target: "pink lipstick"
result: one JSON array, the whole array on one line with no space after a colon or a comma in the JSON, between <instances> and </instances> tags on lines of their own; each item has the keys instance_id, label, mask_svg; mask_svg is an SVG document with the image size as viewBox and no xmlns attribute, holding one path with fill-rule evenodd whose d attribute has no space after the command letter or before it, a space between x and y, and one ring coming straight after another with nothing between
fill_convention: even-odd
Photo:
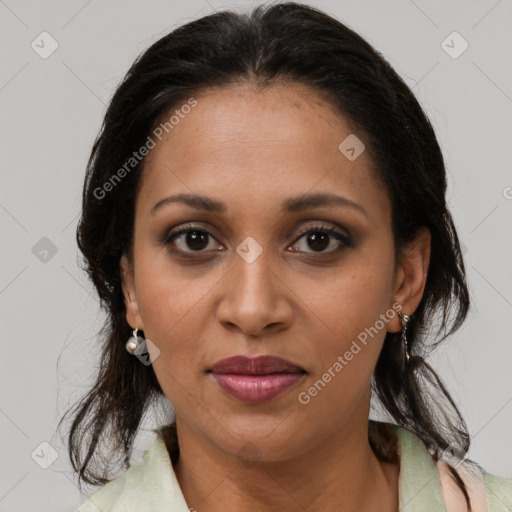
<instances>
[{"instance_id":1,"label":"pink lipstick","mask_svg":"<svg viewBox=\"0 0 512 512\"><path fill-rule=\"evenodd\" d=\"M244 356L235 356L216 362L209 371L222 390L231 396L243 402L255 404L268 401L284 393L296 384L307 373L302 368L284 359L274 356L264 355L259 357L251 358Z\"/></svg>"}]
</instances>

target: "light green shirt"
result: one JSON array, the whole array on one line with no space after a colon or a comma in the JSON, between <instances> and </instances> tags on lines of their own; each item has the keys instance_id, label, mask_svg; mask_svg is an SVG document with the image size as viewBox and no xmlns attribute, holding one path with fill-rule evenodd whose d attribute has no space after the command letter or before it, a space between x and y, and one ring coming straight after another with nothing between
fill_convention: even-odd
<instances>
[{"instance_id":1,"label":"light green shirt","mask_svg":"<svg viewBox=\"0 0 512 512\"><path fill-rule=\"evenodd\" d=\"M185 500L172 466L165 442L160 432L155 431L158 435L153 445L144 454L142 462L129 468L124 475L110 482L94 494L80 507L79 512L188 512L189 508ZM400 462L399 485L399 512L446 512L441 483L437 466L421 441L416 435L402 427L389 426L397 434ZM487 473L483 474L487 499L488 512L512 512L512 480Z\"/></svg>"}]
</instances>

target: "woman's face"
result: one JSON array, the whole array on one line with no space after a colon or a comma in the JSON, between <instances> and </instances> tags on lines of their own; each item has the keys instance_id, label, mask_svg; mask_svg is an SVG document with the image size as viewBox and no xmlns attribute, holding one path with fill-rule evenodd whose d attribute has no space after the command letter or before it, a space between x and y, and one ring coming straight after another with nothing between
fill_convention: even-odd
<instances>
[{"instance_id":1,"label":"woman's face","mask_svg":"<svg viewBox=\"0 0 512 512\"><path fill-rule=\"evenodd\" d=\"M372 172L370 156L354 138L338 146L353 133L365 142L337 112L306 86L277 85L260 90L246 84L210 90L195 96L196 106L179 110L179 119L149 154L136 204L133 260L122 259L128 323L143 330L150 343L154 371L165 394L175 408L178 427L228 453L269 460L283 460L302 453L321 442L365 425L368 419L370 379L387 331L397 332L401 328L396 313L398 302L406 313L412 313L420 300L427 268L417 260L409 269L395 266L390 200ZM235 355L280 357L299 367L302 373L284 376L287 383L277 396L251 391L244 382L263 377L217 377L210 371L216 362ZM276 385L276 377L267 378L266 384L253 384L257 388ZM166 199L178 195L189 198L185 201ZM189 233L174 235L181 228L191 228ZM224 390L223 383L235 388L233 394ZM426 244L420 253L428 260Z\"/></svg>"}]
</instances>

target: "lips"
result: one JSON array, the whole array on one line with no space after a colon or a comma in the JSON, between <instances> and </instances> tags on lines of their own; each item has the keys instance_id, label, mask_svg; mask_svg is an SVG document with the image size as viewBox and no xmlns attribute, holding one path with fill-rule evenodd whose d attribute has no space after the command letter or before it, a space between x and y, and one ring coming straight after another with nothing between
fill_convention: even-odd
<instances>
[{"instance_id":1,"label":"lips","mask_svg":"<svg viewBox=\"0 0 512 512\"><path fill-rule=\"evenodd\" d=\"M254 358L249 358L245 356L234 356L215 363L209 372L220 388L231 397L239 401L250 404L266 402L283 394L294 386L303 378L306 373L304 369L284 359L273 356L261 356Z\"/></svg>"},{"instance_id":2,"label":"lips","mask_svg":"<svg viewBox=\"0 0 512 512\"><path fill-rule=\"evenodd\" d=\"M214 364L210 371L215 374L261 375L266 375L278 373L301 373L305 371L298 366L282 358L274 356L266 355L252 358L244 356L235 356L224 359Z\"/></svg>"}]
</instances>

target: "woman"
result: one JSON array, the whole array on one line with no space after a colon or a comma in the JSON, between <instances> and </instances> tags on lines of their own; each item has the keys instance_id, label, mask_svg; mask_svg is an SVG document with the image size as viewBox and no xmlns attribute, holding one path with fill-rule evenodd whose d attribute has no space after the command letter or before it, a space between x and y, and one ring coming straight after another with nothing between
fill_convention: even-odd
<instances>
[{"instance_id":1,"label":"woman","mask_svg":"<svg viewBox=\"0 0 512 512\"><path fill-rule=\"evenodd\" d=\"M365 511L511 510L512 481L488 473L465 458L471 442L462 416L425 358L429 350L461 326L469 308L469 296L458 238L445 201L446 183L444 161L432 127L411 91L376 50L346 26L311 7L287 3L256 9L249 17L223 11L187 24L156 42L135 62L112 99L89 162L77 237L90 276L108 314L101 365L96 383L75 409L69 439L71 460L82 482L106 485L81 507L81 512L118 510ZM175 422L154 429L157 437L141 464L131 467L122 477L109 481L110 460L121 453L128 468L134 439L149 404L164 395L175 408ZM369 420L371 397L378 398L390 421ZM100 443L108 443L107 462L99 457ZM441 318L439 330L431 328L436 318Z\"/></svg>"}]
</instances>

